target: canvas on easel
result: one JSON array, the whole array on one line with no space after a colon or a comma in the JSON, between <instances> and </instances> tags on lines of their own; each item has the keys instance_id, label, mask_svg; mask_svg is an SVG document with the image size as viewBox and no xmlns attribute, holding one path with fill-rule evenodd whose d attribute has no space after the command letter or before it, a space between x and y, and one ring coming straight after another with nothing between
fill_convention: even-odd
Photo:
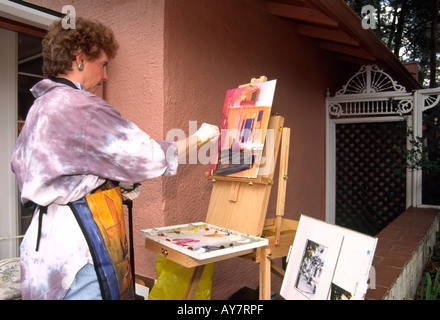
<instances>
[{"instance_id":1,"label":"canvas on easel","mask_svg":"<svg viewBox=\"0 0 440 320\"><path fill-rule=\"evenodd\" d=\"M257 177L262 157L263 150L276 84L276 80L264 82L255 83L228 90L226 96L223 108L221 124L220 129L222 134L218 152L213 158L209 173L212 175L253 178Z\"/></svg>"}]
</instances>

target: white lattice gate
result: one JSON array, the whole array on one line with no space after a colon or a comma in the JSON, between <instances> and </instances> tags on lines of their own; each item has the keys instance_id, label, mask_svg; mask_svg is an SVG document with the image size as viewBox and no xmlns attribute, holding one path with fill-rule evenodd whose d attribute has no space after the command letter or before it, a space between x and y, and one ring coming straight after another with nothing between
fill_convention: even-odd
<instances>
[{"instance_id":1,"label":"white lattice gate","mask_svg":"<svg viewBox=\"0 0 440 320\"><path fill-rule=\"evenodd\" d=\"M398 84L387 74L374 65L369 65L361 68L335 96L326 98L327 112L327 181L326 218L328 222L334 223L369 234L375 235L390 222L403 212L411 203L411 183L412 175L405 170L406 158L398 151L407 147L406 127L404 119L412 123L412 112L414 105L414 95L405 91L404 87Z\"/></svg>"}]
</instances>

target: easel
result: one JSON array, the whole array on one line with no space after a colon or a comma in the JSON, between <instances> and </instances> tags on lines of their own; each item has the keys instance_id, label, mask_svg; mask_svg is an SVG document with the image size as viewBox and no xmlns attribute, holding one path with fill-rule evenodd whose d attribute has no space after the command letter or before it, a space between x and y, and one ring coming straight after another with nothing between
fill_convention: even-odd
<instances>
[{"instance_id":1,"label":"easel","mask_svg":"<svg viewBox=\"0 0 440 320\"><path fill-rule=\"evenodd\" d=\"M259 296L261 300L269 300L271 285L271 259L287 256L289 249L293 242L298 224L298 221L283 219L286 192L288 161L290 138L290 128L283 127L284 121L283 117L276 115L270 118L268 128L274 132L273 150L267 150L267 142L262 156L267 160L260 171L266 168L272 168L267 175L260 175L256 178L240 178L225 176L213 176L206 173L206 178L214 182L206 219L207 223L248 234L265 237L269 240L269 245L265 247L231 254L211 259L202 263L182 253L147 239L145 245L147 249L154 251L177 263L188 268L195 267L194 274L186 295L186 299L191 299L194 295L206 264L241 256L260 264L260 292ZM281 144L278 189L276 212L276 218L266 220L266 214L275 171L280 146ZM266 76L259 79L252 79L250 84L243 85L245 86L267 81ZM283 273L282 269L277 272Z\"/></svg>"}]
</instances>

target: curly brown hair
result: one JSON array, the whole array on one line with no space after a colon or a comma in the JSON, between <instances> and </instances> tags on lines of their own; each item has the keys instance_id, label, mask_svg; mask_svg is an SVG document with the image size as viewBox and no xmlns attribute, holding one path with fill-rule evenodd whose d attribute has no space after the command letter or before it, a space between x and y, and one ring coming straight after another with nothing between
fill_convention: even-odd
<instances>
[{"instance_id":1,"label":"curly brown hair","mask_svg":"<svg viewBox=\"0 0 440 320\"><path fill-rule=\"evenodd\" d=\"M72 61L76 60L76 55L82 52L91 60L98 58L102 50L106 53L109 59L113 59L115 56L119 47L112 30L108 27L99 22L79 17L77 16L75 29L66 29L62 27L62 20L57 20L49 27L48 32L42 41L43 53L43 73L45 77L55 77L61 74L65 74L72 69Z\"/></svg>"}]
</instances>

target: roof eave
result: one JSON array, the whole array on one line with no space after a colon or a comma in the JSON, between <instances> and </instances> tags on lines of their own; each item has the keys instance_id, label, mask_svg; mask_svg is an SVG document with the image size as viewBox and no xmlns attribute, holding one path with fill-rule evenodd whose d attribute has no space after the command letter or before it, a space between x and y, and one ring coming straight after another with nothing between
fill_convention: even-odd
<instances>
[{"instance_id":1,"label":"roof eave","mask_svg":"<svg viewBox=\"0 0 440 320\"><path fill-rule=\"evenodd\" d=\"M375 57L378 65L382 68L386 69L388 73L392 74L400 84L405 86L408 91L412 91L423 87L413 76L393 52L392 53L371 29L364 29L362 26L362 19L342 0L307 0L325 14L338 23L338 27L343 31L359 42L361 47Z\"/></svg>"}]
</instances>

